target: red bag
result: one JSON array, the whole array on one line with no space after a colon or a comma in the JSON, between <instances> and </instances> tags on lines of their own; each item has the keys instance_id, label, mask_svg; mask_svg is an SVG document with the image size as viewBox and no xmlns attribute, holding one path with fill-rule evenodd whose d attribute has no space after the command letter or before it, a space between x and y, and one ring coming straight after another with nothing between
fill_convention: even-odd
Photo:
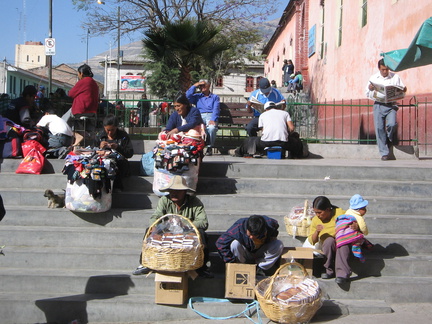
<instances>
[{"instance_id":1,"label":"red bag","mask_svg":"<svg viewBox=\"0 0 432 324\"><path fill-rule=\"evenodd\" d=\"M44 154L46 150L41 143L34 140L29 140L22 144L22 149L24 158L18 167L16 171L17 174L41 174L42 170L44 166L45 160Z\"/></svg>"}]
</instances>

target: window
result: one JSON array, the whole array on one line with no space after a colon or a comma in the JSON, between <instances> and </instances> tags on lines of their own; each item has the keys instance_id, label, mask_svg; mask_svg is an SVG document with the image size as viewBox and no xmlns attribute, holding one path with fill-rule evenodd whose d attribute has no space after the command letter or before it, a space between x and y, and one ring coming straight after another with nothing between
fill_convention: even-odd
<instances>
[{"instance_id":1,"label":"window","mask_svg":"<svg viewBox=\"0 0 432 324\"><path fill-rule=\"evenodd\" d=\"M337 46L340 47L342 43L342 26L343 8L343 0L339 0L339 8L338 17L339 15L338 24L338 31L337 42Z\"/></svg>"},{"instance_id":2,"label":"window","mask_svg":"<svg viewBox=\"0 0 432 324\"><path fill-rule=\"evenodd\" d=\"M321 31L320 40L320 58L323 59L325 54L324 50L325 36L324 38L325 28L325 8L324 4L322 4L321 11L321 18L320 27Z\"/></svg>"},{"instance_id":3,"label":"window","mask_svg":"<svg viewBox=\"0 0 432 324\"><path fill-rule=\"evenodd\" d=\"M246 79L246 92L250 92L254 90L254 78L251 76L247 76Z\"/></svg>"},{"instance_id":4,"label":"window","mask_svg":"<svg viewBox=\"0 0 432 324\"><path fill-rule=\"evenodd\" d=\"M220 77L217 77L215 84L216 87L223 87L223 76L218 76Z\"/></svg>"},{"instance_id":5,"label":"window","mask_svg":"<svg viewBox=\"0 0 432 324\"><path fill-rule=\"evenodd\" d=\"M40 62L40 56L38 56L38 62Z\"/></svg>"},{"instance_id":6,"label":"window","mask_svg":"<svg viewBox=\"0 0 432 324\"><path fill-rule=\"evenodd\" d=\"M259 87L259 83L260 79L264 78L261 76L259 77L257 77L256 80L256 84L255 88L258 89Z\"/></svg>"},{"instance_id":7,"label":"window","mask_svg":"<svg viewBox=\"0 0 432 324\"><path fill-rule=\"evenodd\" d=\"M362 27L366 26L367 22L367 0L361 0L362 5L361 6L361 27Z\"/></svg>"},{"instance_id":8,"label":"window","mask_svg":"<svg viewBox=\"0 0 432 324\"><path fill-rule=\"evenodd\" d=\"M29 55L27 55L27 62L29 62Z\"/></svg>"}]
</instances>

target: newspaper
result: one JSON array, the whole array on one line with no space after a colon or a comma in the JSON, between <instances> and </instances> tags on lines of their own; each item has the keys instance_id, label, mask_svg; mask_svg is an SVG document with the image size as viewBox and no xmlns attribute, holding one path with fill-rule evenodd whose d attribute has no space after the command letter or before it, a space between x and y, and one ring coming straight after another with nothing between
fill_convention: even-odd
<instances>
[{"instance_id":1,"label":"newspaper","mask_svg":"<svg viewBox=\"0 0 432 324\"><path fill-rule=\"evenodd\" d=\"M253 109L257 110L258 112L263 113L264 111L264 106L265 104L257 100L257 98L253 97L248 100L251 102ZM285 101L282 101L274 104L277 106L280 106L285 104Z\"/></svg>"},{"instance_id":2,"label":"newspaper","mask_svg":"<svg viewBox=\"0 0 432 324\"><path fill-rule=\"evenodd\" d=\"M384 103L390 103L403 98L405 97L404 87L392 85L385 85L379 84L369 81L375 88L375 90L373 90L372 96L374 100Z\"/></svg>"}]
</instances>

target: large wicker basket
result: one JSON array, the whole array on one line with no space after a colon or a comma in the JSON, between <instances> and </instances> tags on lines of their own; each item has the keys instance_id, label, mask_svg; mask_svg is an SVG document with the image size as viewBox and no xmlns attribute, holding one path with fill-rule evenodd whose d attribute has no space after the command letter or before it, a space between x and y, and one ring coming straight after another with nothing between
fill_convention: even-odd
<instances>
[{"instance_id":1,"label":"large wicker basket","mask_svg":"<svg viewBox=\"0 0 432 324\"><path fill-rule=\"evenodd\" d=\"M291 324L306 323L310 321L322 305L322 293L320 290L318 295L315 299L309 302L301 304L282 303L272 297L273 284L286 280L301 282L307 273L304 267L300 264L296 262L292 262L284 264L276 271L274 275L259 282L255 288L255 293L258 301L263 311L268 318L275 322ZM292 267L295 266L301 271L300 275L293 274L285 275L280 275L281 270L287 267Z\"/></svg>"},{"instance_id":2,"label":"large wicker basket","mask_svg":"<svg viewBox=\"0 0 432 324\"><path fill-rule=\"evenodd\" d=\"M179 272L185 272L191 270L195 270L201 267L204 262L204 248L200 234L194 224L188 219L180 215L170 214L166 214L151 225L145 236L143 241L141 261L142 265L156 271ZM179 217L184 222L188 224L191 229L195 232L198 238L198 244L192 247L184 248L176 248L161 246L155 246L148 244L147 240L151 233L151 229L158 225L166 217L171 217L173 216Z\"/></svg>"},{"instance_id":3,"label":"large wicker basket","mask_svg":"<svg viewBox=\"0 0 432 324\"><path fill-rule=\"evenodd\" d=\"M293 207L290 214L285 216L284 220L286 228L288 234L293 236L306 237L309 235L311 220L314 215L313 210L308 206L308 202L306 199L303 207ZM296 218L292 216L297 213Z\"/></svg>"}]
</instances>

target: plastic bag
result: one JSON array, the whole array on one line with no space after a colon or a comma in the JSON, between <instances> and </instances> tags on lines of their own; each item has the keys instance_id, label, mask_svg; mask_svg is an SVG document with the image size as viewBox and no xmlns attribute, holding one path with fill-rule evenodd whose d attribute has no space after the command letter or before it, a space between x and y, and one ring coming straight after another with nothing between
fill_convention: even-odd
<instances>
[{"instance_id":1,"label":"plastic bag","mask_svg":"<svg viewBox=\"0 0 432 324\"><path fill-rule=\"evenodd\" d=\"M292 208L289 215L285 216L284 219L287 231L291 235L295 238L297 236L304 236L302 237L308 236L310 226L312 219L315 215L313 208L308 204L308 200L305 200L304 206L297 206Z\"/></svg>"},{"instance_id":2,"label":"plastic bag","mask_svg":"<svg viewBox=\"0 0 432 324\"><path fill-rule=\"evenodd\" d=\"M143 175L152 176L154 175L154 160L153 155L155 154L151 151L142 155L141 162L141 172Z\"/></svg>"},{"instance_id":3,"label":"plastic bag","mask_svg":"<svg viewBox=\"0 0 432 324\"><path fill-rule=\"evenodd\" d=\"M22 144L22 149L24 158L18 167L16 171L17 174L41 174L45 162L45 158L43 154L46 150L41 143L34 140L30 140Z\"/></svg>"},{"instance_id":4,"label":"plastic bag","mask_svg":"<svg viewBox=\"0 0 432 324\"><path fill-rule=\"evenodd\" d=\"M146 239L146 243L152 246L164 248L172 248L193 249L200 244L200 240L194 228L180 216L173 214L167 214L161 218L159 223L153 227L151 232Z\"/></svg>"}]
</instances>

